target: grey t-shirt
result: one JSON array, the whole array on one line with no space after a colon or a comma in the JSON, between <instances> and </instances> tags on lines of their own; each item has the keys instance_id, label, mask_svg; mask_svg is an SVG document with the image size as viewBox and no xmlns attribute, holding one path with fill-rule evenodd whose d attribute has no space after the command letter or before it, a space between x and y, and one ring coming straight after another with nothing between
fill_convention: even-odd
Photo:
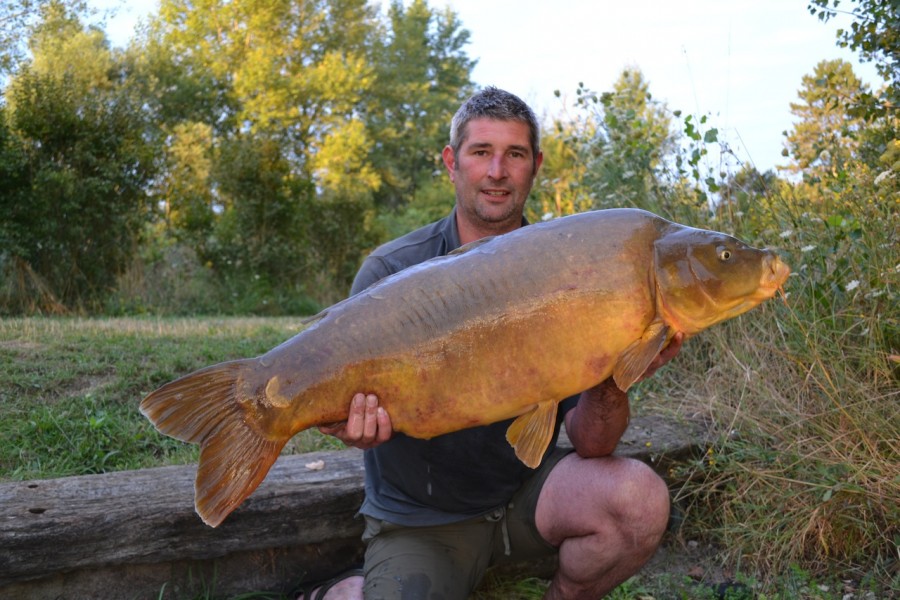
<instances>
[{"instance_id":1,"label":"grey t-shirt","mask_svg":"<svg viewBox=\"0 0 900 600\"><path fill-rule=\"evenodd\" d=\"M362 514L406 526L440 525L486 514L505 504L533 471L519 461L505 437L510 420L442 435L425 441L397 433L387 442L365 452L365 500L360 510ZM383 278L431 258L447 254L460 246L455 210L447 217L379 247L365 260L356 277L351 290L352 295L362 291ZM578 402L576 396L563 401L558 412L556 429L547 453L555 448L563 416Z\"/></svg>"}]
</instances>

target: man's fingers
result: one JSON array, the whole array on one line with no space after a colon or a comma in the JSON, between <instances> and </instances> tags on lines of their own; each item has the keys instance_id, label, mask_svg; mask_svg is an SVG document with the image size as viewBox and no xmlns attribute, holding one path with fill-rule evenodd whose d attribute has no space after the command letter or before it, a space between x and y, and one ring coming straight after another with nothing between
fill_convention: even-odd
<instances>
[{"instance_id":1,"label":"man's fingers","mask_svg":"<svg viewBox=\"0 0 900 600\"><path fill-rule=\"evenodd\" d=\"M366 396L360 393L356 393L352 400L344 434L342 441L358 441L363 437L365 429L366 411Z\"/></svg>"},{"instance_id":2,"label":"man's fingers","mask_svg":"<svg viewBox=\"0 0 900 600\"><path fill-rule=\"evenodd\" d=\"M389 416L386 410L379 406L377 410L377 431L378 433L376 441L380 443L387 441L392 437L392 424Z\"/></svg>"},{"instance_id":3,"label":"man's fingers","mask_svg":"<svg viewBox=\"0 0 900 600\"><path fill-rule=\"evenodd\" d=\"M392 427L390 419L386 410L379 406L378 398L373 394L356 393L352 399L346 422L318 426L320 432L336 437L347 445L362 449L370 448L388 440L392 437Z\"/></svg>"},{"instance_id":4,"label":"man's fingers","mask_svg":"<svg viewBox=\"0 0 900 600\"><path fill-rule=\"evenodd\" d=\"M376 435L378 432L378 399L374 394L368 394L364 400L365 404L363 426L361 438L364 442L370 442L376 439Z\"/></svg>"}]
</instances>

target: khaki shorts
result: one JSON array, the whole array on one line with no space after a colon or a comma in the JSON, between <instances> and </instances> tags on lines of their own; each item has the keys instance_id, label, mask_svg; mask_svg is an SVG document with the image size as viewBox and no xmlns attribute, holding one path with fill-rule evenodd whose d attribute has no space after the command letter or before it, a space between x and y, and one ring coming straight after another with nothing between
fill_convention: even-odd
<instances>
[{"instance_id":1,"label":"khaki shorts","mask_svg":"<svg viewBox=\"0 0 900 600\"><path fill-rule=\"evenodd\" d=\"M558 550L542 538L535 525L535 509L542 486L553 467L572 450L558 448L513 497L507 506L485 516L447 525L426 527L406 527L367 517L363 540L367 542L365 561L365 600L416 600L420 599L465 600L477 586L488 568L493 565L554 555Z\"/></svg>"}]
</instances>

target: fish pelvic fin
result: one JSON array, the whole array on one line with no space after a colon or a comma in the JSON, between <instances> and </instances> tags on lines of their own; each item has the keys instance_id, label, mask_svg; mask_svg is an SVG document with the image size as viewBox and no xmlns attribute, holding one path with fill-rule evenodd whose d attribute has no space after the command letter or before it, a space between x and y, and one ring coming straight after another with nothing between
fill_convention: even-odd
<instances>
[{"instance_id":1,"label":"fish pelvic fin","mask_svg":"<svg viewBox=\"0 0 900 600\"><path fill-rule=\"evenodd\" d=\"M236 393L238 378L243 370L249 368L252 359L217 364L192 373L161 387L142 400L140 410L160 432L183 441L200 444L201 450L195 485L195 509L203 521L212 527L217 526L256 489L274 463L288 439L271 439L264 436L253 426Z\"/></svg>"},{"instance_id":2,"label":"fish pelvic fin","mask_svg":"<svg viewBox=\"0 0 900 600\"><path fill-rule=\"evenodd\" d=\"M613 370L613 377L617 387L623 391L627 391L644 373L649 365L662 349L668 338L670 329L662 320L657 319L650 324L639 339L630 344L619 357Z\"/></svg>"},{"instance_id":3,"label":"fish pelvic fin","mask_svg":"<svg viewBox=\"0 0 900 600\"><path fill-rule=\"evenodd\" d=\"M538 467L551 440L556 424L556 416L558 408L558 401L545 401L540 403L533 409L515 419L510 425L506 433L507 440L514 449L517 456L524 464L533 469Z\"/></svg>"}]
</instances>

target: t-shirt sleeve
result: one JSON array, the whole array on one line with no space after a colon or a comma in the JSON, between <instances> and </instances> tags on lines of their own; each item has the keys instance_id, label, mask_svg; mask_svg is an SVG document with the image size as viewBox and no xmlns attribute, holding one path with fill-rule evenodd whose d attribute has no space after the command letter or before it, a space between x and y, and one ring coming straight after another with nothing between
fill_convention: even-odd
<instances>
[{"instance_id":1,"label":"t-shirt sleeve","mask_svg":"<svg viewBox=\"0 0 900 600\"><path fill-rule=\"evenodd\" d=\"M355 278L351 287L350 296L354 295L368 288L382 279L392 274L392 272L381 257L369 255L363 262Z\"/></svg>"}]
</instances>

